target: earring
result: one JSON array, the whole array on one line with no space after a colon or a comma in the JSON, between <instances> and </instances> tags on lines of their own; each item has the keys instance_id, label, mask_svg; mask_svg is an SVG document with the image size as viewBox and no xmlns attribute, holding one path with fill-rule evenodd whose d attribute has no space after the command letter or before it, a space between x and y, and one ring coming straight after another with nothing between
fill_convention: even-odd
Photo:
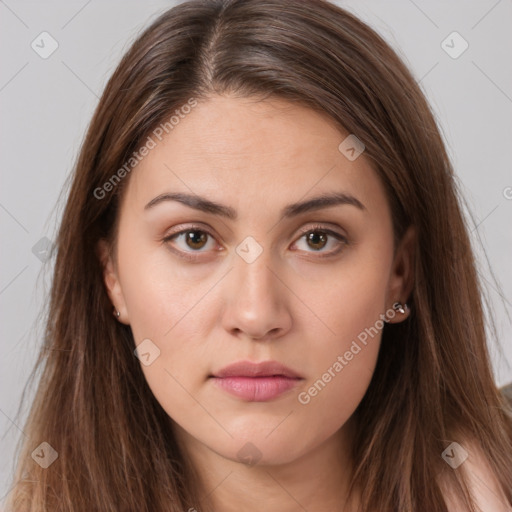
<instances>
[{"instance_id":1,"label":"earring","mask_svg":"<svg viewBox=\"0 0 512 512\"><path fill-rule=\"evenodd\" d=\"M113 315L117 317L115 318L119 318L120 316L120 311L119 311L114 307Z\"/></svg>"},{"instance_id":2,"label":"earring","mask_svg":"<svg viewBox=\"0 0 512 512\"><path fill-rule=\"evenodd\" d=\"M399 302L395 302L397 303L393 304L393 308L397 311L402 314L405 314L406 310L408 307L406 303L403 304L403 305Z\"/></svg>"},{"instance_id":3,"label":"earring","mask_svg":"<svg viewBox=\"0 0 512 512\"><path fill-rule=\"evenodd\" d=\"M395 302L392 307L394 311L396 311L404 315L409 308L406 302L403 305L399 302ZM387 317L385 315L384 322L385 323L391 323ZM394 318L394 313L390 318Z\"/></svg>"}]
</instances>

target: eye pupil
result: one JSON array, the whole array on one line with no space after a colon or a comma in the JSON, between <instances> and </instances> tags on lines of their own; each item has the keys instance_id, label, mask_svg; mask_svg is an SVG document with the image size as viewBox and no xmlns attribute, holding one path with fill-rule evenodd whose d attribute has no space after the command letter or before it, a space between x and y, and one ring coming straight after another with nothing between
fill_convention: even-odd
<instances>
[{"instance_id":1,"label":"eye pupil","mask_svg":"<svg viewBox=\"0 0 512 512\"><path fill-rule=\"evenodd\" d=\"M196 249L203 247L207 240L207 234L201 231L196 230L192 231L188 231L186 235L186 242L189 247ZM192 244L191 246L190 241Z\"/></svg>"},{"instance_id":2,"label":"eye pupil","mask_svg":"<svg viewBox=\"0 0 512 512\"><path fill-rule=\"evenodd\" d=\"M327 241L327 237L324 233L316 232L310 232L307 236L308 243L312 242L315 245L319 243L322 245L319 247L312 247L316 249L321 249L326 245ZM321 239L321 242L318 241L318 239Z\"/></svg>"}]
</instances>

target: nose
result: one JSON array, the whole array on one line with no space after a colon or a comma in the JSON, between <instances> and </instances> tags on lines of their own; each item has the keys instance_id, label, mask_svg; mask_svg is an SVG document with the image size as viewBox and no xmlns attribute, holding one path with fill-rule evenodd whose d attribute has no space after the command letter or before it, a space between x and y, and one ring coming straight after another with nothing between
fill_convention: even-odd
<instances>
[{"instance_id":1,"label":"nose","mask_svg":"<svg viewBox=\"0 0 512 512\"><path fill-rule=\"evenodd\" d=\"M239 256L235 256L234 268L229 274L227 285L225 291L225 308L223 312L222 322L224 329L234 336L241 338L245 337L254 340L263 341L275 339L280 337L290 330L292 323L292 318L289 306L291 292L287 287L282 276L271 267L270 255L265 249L255 261L249 263Z\"/></svg>"}]
</instances>

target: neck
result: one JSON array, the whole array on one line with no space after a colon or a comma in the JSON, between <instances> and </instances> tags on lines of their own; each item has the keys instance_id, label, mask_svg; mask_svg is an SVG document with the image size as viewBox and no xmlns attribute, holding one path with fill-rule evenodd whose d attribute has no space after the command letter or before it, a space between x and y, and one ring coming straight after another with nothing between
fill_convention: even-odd
<instances>
[{"instance_id":1,"label":"neck","mask_svg":"<svg viewBox=\"0 0 512 512\"><path fill-rule=\"evenodd\" d=\"M349 420L343 427L320 445L316 446L292 462L249 466L221 456L177 427L175 431L180 445L184 446L188 457L198 477L201 492L200 511L231 512L259 512L263 509L267 512L295 512L305 510L309 512L350 512L356 509L357 496L349 504L348 497L348 490L352 469L350 450L353 434L353 420Z\"/></svg>"}]
</instances>

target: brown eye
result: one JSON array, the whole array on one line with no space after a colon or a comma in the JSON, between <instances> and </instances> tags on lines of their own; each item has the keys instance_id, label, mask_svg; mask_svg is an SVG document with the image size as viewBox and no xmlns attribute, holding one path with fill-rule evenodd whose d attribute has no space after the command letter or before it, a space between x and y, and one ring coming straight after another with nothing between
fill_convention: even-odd
<instances>
[{"instance_id":1,"label":"brown eye","mask_svg":"<svg viewBox=\"0 0 512 512\"><path fill-rule=\"evenodd\" d=\"M329 236L322 232L315 231L307 234L306 239L309 246L313 249L318 250L323 248L327 243L328 237Z\"/></svg>"},{"instance_id":2,"label":"brown eye","mask_svg":"<svg viewBox=\"0 0 512 512\"><path fill-rule=\"evenodd\" d=\"M163 242L175 247L180 252L184 254L186 253L190 254L195 252L200 253L207 252L207 249L211 249L215 245L213 236L209 233L201 229L195 228L189 228L175 233L164 238ZM208 242L210 242L210 246L208 247Z\"/></svg>"},{"instance_id":3,"label":"brown eye","mask_svg":"<svg viewBox=\"0 0 512 512\"><path fill-rule=\"evenodd\" d=\"M203 248L206 243L208 239L208 234L202 231L196 230L190 230L185 232L184 231L186 245L192 249L199 249Z\"/></svg>"},{"instance_id":4,"label":"brown eye","mask_svg":"<svg viewBox=\"0 0 512 512\"><path fill-rule=\"evenodd\" d=\"M302 231L302 235L293 245L293 250L299 250L306 253L318 253L317 257L325 257L334 256L341 252L348 243L347 238L341 234L321 226L314 226Z\"/></svg>"}]
</instances>

